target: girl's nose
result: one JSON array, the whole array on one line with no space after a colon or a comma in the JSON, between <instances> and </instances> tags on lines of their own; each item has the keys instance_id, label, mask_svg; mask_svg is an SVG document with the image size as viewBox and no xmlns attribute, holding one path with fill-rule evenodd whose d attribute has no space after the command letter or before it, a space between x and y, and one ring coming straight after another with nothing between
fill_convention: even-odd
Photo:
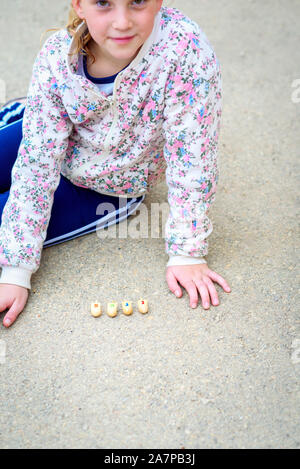
<instances>
[{"instance_id":1,"label":"girl's nose","mask_svg":"<svg viewBox=\"0 0 300 469\"><path fill-rule=\"evenodd\" d=\"M131 29L133 25L129 15L127 12L121 12L117 13L112 25L114 29L119 30L126 31Z\"/></svg>"}]
</instances>

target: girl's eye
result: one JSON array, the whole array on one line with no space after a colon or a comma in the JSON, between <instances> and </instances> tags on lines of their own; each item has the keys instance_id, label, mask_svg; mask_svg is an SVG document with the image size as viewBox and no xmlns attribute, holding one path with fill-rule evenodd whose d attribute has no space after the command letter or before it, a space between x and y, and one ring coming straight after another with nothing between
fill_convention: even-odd
<instances>
[{"instance_id":1,"label":"girl's eye","mask_svg":"<svg viewBox=\"0 0 300 469\"><path fill-rule=\"evenodd\" d=\"M105 0L100 0L96 2L98 7L104 8L108 6L109 5L109 1ZM144 5L147 1L148 0L133 0L132 3L134 5L140 6Z\"/></svg>"},{"instance_id":2,"label":"girl's eye","mask_svg":"<svg viewBox=\"0 0 300 469\"><path fill-rule=\"evenodd\" d=\"M146 3L147 0L134 0L133 3L134 4L138 5L139 6L140 6Z\"/></svg>"},{"instance_id":3,"label":"girl's eye","mask_svg":"<svg viewBox=\"0 0 300 469\"><path fill-rule=\"evenodd\" d=\"M96 5L103 8L107 6L108 6L109 2L106 0L102 0L95 2L98 4Z\"/></svg>"}]
</instances>

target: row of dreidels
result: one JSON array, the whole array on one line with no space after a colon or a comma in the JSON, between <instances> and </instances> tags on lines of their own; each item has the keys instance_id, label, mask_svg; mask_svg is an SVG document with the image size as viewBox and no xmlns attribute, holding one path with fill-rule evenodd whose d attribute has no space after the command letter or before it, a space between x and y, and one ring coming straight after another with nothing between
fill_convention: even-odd
<instances>
[{"instance_id":1,"label":"row of dreidels","mask_svg":"<svg viewBox=\"0 0 300 469\"><path fill-rule=\"evenodd\" d=\"M107 304L107 314L109 317L113 317L117 316L118 312L118 302L111 302ZM101 304L97 302L93 302L95 303L91 303L91 313L93 317L97 317L101 316L102 312ZM140 313L144 314L148 313L148 300L140 299L138 302L138 309ZM133 312L132 302L128 301L124 301L122 304L122 309L124 314L130 316Z\"/></svg>"}]
</instances>

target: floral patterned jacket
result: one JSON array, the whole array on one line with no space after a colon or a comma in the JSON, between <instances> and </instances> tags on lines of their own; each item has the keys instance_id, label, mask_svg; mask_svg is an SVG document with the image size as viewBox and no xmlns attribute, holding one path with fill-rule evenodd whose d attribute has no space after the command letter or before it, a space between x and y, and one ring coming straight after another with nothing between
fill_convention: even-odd
<instances>
[{"instance_id":1,"label":"floral patterned jacket","mask_svg":"<svg viewBox=\"0 0 300 469\"><path fill-rule=\"evenodd\" d=\"M0 231L0 267L16 280L7 283L25 284L30 289L30 275L37 271L50 217L54 193L59 183L61 173L75 184L109 195L129 197L142 196L166 174L170 212L165 228L166 252L171 256L178 255L198 258L207 254L208 246L207 239L213 228L206 213L214 200L218 175L217 150L221 113L221 77L219 64L210 43L198 25L177 9L163 7L157 15L152 33L130 65L116 77L113 96L106 96L89 80L78 74L78 55L68 55L73 51L74 41L65 28L49 36L35 60L23 122L23 137L12 173L12 184L9 198L4 209ZM83 22L79 27L83 31L86 26Z\"/></svg>"}]
</instances>

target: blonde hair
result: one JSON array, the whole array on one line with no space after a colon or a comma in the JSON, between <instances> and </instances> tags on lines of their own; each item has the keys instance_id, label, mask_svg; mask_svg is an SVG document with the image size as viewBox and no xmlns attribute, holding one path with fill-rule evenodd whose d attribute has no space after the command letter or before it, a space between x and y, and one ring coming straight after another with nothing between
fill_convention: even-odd
<instances>
[{"instance_id":1,"label":"blonde hair","mask_svg":"<svg viewBox=\"0 0 300 469\"><path fill-rule=\"evenodd\" d=\"M69 13L68 22L66 28L72 36L74 40L75 47L73 53L70 55L75 55L81 53L82 55L86 55L90 57L93 64L96 60L94 56L87 45L92 38L88 30L88 28L83 35L80 31L76 31L79 25L83 21L77 14L73 7L71 2Z\"/></svg>"},{"instance_id":2,"label":"blonde hair","mask_svg":"<svg viewBox=\"0 0 300 469\"><path fill-rule=\"evenodd\" d=\"M92 38L87 28L83 35L82 32L76 30L83 21L77 14L73 7L72 3L71 1L69 13L68 21L65 27L74 39L75 47L73 51L70 55L74 55L79 54L86 55L90 57L92 64L96 61L95 57L90 50L88 46L89 42ZM56 31L60 30L60 28L50 28L43 32L41 36L40 43L43 41L44 36L47 32Z\"/></svg>"}]
</instances>

